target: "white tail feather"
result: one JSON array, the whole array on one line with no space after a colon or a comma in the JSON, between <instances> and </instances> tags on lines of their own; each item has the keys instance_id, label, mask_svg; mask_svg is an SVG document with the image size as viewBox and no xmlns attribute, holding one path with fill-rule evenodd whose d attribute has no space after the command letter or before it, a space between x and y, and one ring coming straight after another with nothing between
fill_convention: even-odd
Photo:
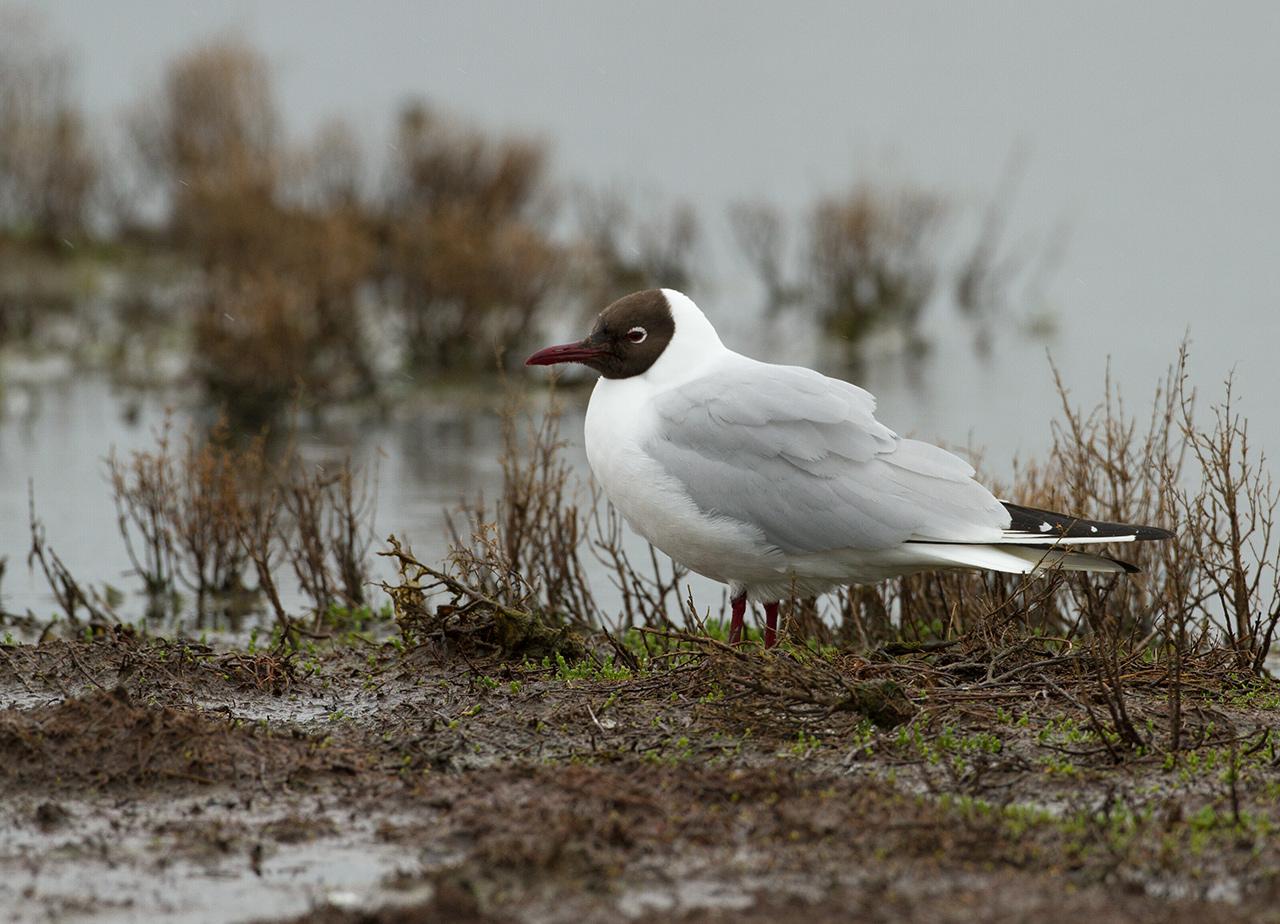
<instances>
[{"instance_id":1,"label":"white tail feather","mask_svg":"<svg viewBox=\"0 0 1280 924\"><path fill-rule=\"evenodd\" d=\"M1026 574L1044 568L1059 568L1072 571L1123 573L1127 570L1122 564L1107 558L1082 552L1060 549L1027 548L1016 545L924 543L913 542L910 546L912 550L944 566L991 570L1009 573Z\"/></svg>"},{"instance_id":2,"label":"white tail feather","mask_svg":"<svg viewBox=\"0 0 1280 924\"><path fill-rule=\"evenodd\" d=\"M1106 536L1100 537L1087 536L1063 537L1041 533L1035 534L1025 532L1009 530L1004 533L1001 540L1001 544L1018 544L1041 545L1048 543L1059 545L1102 544L1133 542L1137 539L1135 535Z\"/></svg>"}]
</instances>

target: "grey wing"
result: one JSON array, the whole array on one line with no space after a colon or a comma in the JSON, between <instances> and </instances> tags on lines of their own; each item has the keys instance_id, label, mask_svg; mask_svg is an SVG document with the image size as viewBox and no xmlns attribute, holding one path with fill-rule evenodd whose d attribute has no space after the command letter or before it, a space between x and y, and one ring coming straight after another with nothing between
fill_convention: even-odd
<instances>
[{"instance_id":1,"label":"grey wing","mask_svg":"<svg viewBox=\"0 0 1280 924\"><path fill-rule=\"evenodd\" d=\"M977 542L998 540L1011 519L999 501L973 479L973 470L964 460L928 443L902 438L874 419L874 398L863 389L804 368L751 362L705 376L656 397L658 427L646 449L687 491L700 510L759 527L765 540L790 555L841 549L872 550L890 548L910 539Z\"/></svg>"}]
</instances>

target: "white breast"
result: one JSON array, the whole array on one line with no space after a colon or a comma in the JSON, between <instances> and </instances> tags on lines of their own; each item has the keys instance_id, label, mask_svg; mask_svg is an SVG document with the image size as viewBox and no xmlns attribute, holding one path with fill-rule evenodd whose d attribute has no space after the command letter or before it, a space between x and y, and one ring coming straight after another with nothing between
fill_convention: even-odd
<instances>
[{"instance_id":1,"label":"white breast","mask_svg":"<svg viewBox=\"0 0 1280 924\"><path fill-rule=\"evenodd\" d=\"M654 434L657 421L649 400L654 387L642 377L617 380L600 378L593 392L585 420L585 446L592 473L611 502L635 531L683 566L716 580L732 584L774 579L786 567L778 553L767 546L760 531L739 522L706 515L692 501L682 486L643 450L646 443Z\"/></svg>"}]
</instances>

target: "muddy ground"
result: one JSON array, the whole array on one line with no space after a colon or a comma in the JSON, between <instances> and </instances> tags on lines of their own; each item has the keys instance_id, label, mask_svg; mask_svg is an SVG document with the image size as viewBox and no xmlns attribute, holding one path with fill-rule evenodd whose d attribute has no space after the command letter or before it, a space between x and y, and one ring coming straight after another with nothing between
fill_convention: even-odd
<instances>
[{"instance_id":1,"label":"muddy ground","mask_svg":"<svg viewBox=\"0 0 1280 924\"><path fill-rule=\"evenodd\" d=\"M93 640L0 646L0 906L9 920L374 921L982 921L1280 920L1280 772L1273 729L1280 714L1280 688L1216 673L1187 673L1179 753L1171 756L1168 681L1138 664L1126 667L1123 704L1142 745L1122 740L1093 678L1026 659L1010 671L966 664L963 651L877 655L733 652L712 645L629 669L607 659L522 661L347 637L286 658L109 632Z\"/></svg>"}]
</instances>

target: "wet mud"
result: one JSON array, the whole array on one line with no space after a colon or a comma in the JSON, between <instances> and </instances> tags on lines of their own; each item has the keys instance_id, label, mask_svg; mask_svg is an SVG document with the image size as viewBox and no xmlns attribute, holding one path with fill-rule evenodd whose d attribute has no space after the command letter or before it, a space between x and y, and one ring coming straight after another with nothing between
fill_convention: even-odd
<instances>
[{"instance_id":1,"label":"wet mud","mask_svg":"<svg viewBox=\"0 0 1280 924\"><path fill-rule=\"evenodd\" d=\"M1135 673L1125 696L1129 717L1151 743L1148 754L1116 741L1081 688L1050 679L987 690L940 686L924 665L904 660L705 650L626 671L608 662L520 662L354 641L288 656L122 636L2 647L0 656L0 905L7 920L449 921L984 921L1276 920L1280 776L1273 737L1280 692L1267 683L1204 680L1186 691L1181 748L1175 757L1162 744L1169 720L1167 695Z\"/></svg>"}]
</instances>

